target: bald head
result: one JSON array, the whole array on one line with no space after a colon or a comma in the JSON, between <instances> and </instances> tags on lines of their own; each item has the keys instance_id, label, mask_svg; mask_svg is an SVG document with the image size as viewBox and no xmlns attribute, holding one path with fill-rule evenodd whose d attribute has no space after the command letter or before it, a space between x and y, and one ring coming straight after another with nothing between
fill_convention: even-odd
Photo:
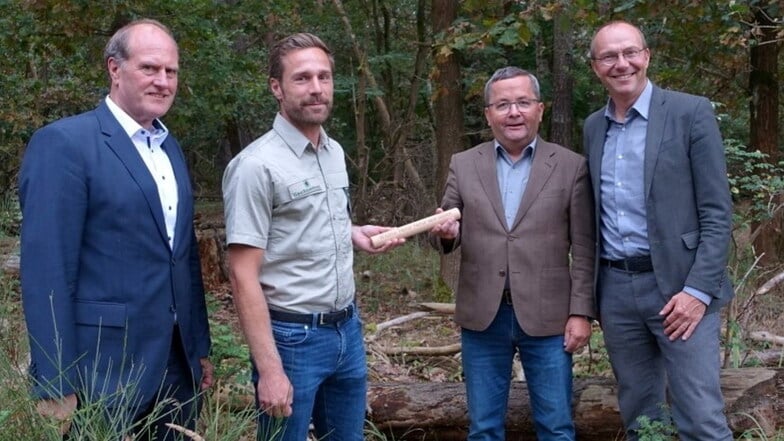
<instances>
[{"instance_id":1,"label":"bald head","mask_svg":"<svg viewBox=\"0 0 784 441\"><path fill-rule=\"evenodd\" d=\"M597 39L599 39L609 32L617 28L619 28L636 33L639 39L639 47L643 48L647 48L647 43L644 35L638 27L624 20L614 20L603 25L596 31L590 45L590 58L595 58L597 53Z\"/></svg>"}]
</instances>

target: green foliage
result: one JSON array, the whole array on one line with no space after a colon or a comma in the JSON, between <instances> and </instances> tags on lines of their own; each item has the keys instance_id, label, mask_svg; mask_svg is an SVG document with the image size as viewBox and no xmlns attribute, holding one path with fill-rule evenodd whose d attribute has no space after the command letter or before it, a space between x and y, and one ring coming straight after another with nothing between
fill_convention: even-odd
<instances>
[{"instance_id":1,"label":"green foliage","mask_svg":"<svg viewBox=\"0 0 784 441\"><path fill-rule=\"evenodd\" d=\"M639 425L637 432L639 441L672 441L677 439L677 430L671 421L669 421L669 410L666 405L662 405L663 413L668 417L664 420L652 420L646 416L641 416L636 419Z\"/></svg>"},{"instance_id":2,"label":"green foliage","mask_svg":"<svg viewBox=\"0 0 784 441\"><path fill-rule=\"evenodd\" d=\"M248 366L250 357L248 348L240 338L238 334L228 325L211 321L210 325L212 344L212 348L211 359L215 360L215 375L219 378L236 378L240 374L247 374Z\"/></svg>"},{"instance_id":3,"label":"green foliage","mask_svg":"<svg viewBox=\"0 0 784 441\"><path fill-rule=\"evenodd\" d=\"M749 152L740 141L733 139L725 139L725 145L730 189L736 202L745 201L748 205L744 210L735 210L736 224L743 224L770 219L777 208L776 197L784 193L784 161L774 165L767 161L769 156L757 150Z\"/></svg>"},{"instance_id":4,"label":"green foliage","mask_svg":"<svg viewBox=\"0 0 784 441\"><path fill-rule=\"evenodd\" d=\"M256 423L258 415L254 404L238 408L232 404L231 398L226 399L221 398L221 394L209 394L205 396L199 423L196 431L206 440L213 440L232 441L244 439L255 439ZM269 436L262 441L273 441L275 437Z\"/></svg>"},{"instance_id":5,"label":"green foliage","mask_svg":"<svg viewBox=\"0 0 784 441\"><path fill-rule=\"evenodd\" d=\"M612 372L604 341L603 333L598 323L594 323L587 350L588 352L587 356L576 356L573 358L574 368L573 370L575 377L604 376L611 376Z\"/></svg>"},{"instance_id":6,"label":"green foliage","mask_svg":"<svg viewBox=\"0 0 784 441\"><path fill-rule=\"evenodd\" d=\"M734 368L744 367L742 365L745 358L744 353L748 348L746 344L741 326L736 317L728 317L726 326L724 346L725 348L725 352L730 357L724 364Z\"/></svg>"},{"instance_id":7,"label":"green foliage","mask_svg":"<svg viewBox=\"0 0 784 441\"><path fill-rule=\"evenodd\" d=\"M17 237L19 233L19 229L21 221L21 213L18 201L15 195L8 193L0 193L0 238L11 237Z\"/></svg>"},{"instance_id":8,"label":"green foliage","mask_svg":"<svg viewBox=\"0 0 784 441\"><path fill-rule=\"evenodd\" d=\"M266 73L267 47L283 34L304 30L318 33L334 50L336 61L335 108L327 130L345 146L351 166L358 160L356 114L358 99L367 103L364 144L369 148L369 175L374 183L398 182L390 149L404 127L411 127L406 152L417 155L417 170L432 186L432 98L435 93L425 75L434 58L456 53L461 64L465 105L465 126L472 143L488 137L481 105L482 88L489 75L500 66L514 64L538 73L547 103L555 66L551 65L553 17L567 15L573 24L573 60L583 60L594 28L609 19L623 18L643 26L652 48L651 77L660 85L713 97L720 96L733 125L724 128L726 137L742 140L747 136L747 49L757 43L753 14L761 7L780 21L781 9L775 0L700 2L633 0L610 2L539 0L528 2L490 2L471 0L460 2L459 16L447 32L433 36L426 17L417 16L418 0L344 0L345 21L331 1L288 2L179 0L161 3L144 0L105 3L99 9L84 1L46 1L7 0L0 3L0 47L5 59L0 69L0 193L13 193L24 146L35 129L50 121L90 109L108 92L108 81L102 59L102 49L112 31L133 18L155 17L171 27L180 45L181 79L176 103L164 119L186 151L199 195L216 195L223 168L231 155L269 128L277 106L268 91ZM586 63L576 62L572 65L575 126L574 145L579 145L579 123L588 113L604 104L606 95ZM357 96L360 60L364 56L377 82L364 96ZM424 61L424 72L415 73L415 55L424 44L433 48ZM385 126L374 99L384 100L392 120ZM412 120L406 120L412 92L416 98ZM547 132L547 117L541 130Z\"/></svg>"}]
</instances>

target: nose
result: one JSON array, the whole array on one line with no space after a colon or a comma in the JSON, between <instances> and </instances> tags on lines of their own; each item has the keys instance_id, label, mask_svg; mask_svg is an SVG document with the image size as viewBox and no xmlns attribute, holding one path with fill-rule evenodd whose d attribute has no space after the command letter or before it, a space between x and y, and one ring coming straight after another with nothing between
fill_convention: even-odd
<instances>
[{"instance_id":1,"label":"nose","mask_svg":"<svg viewBox=\"0 0 784 441\"><path fill-rule=\"evenodd\" d=\"M508 115L513 116L515 116L520 114L523 112L521 112L519 104L515 102L511 102L509 108Z\"/></svg>"},{"instance_id":2,"label":"nose","mask_svg":"<svg viewBox=\"0 0 784 441\"><path fill-rule=\"evenodd\" d=\"M170 79L168 74L165 68L161 68L154 74L153 82L156 86L161 87L168 87Z\"/></svg>"},{"instance_id":3,"label":"nose","mask_svg":"<svg viewBox=\"0 0 784 441\"><path fill-rule=\"evenodd\" d=\"M310 82L311 90L311 94L318 95L322 93L322 89L323 89L321 82L321 81L317 76L312 78Z\"/></svg>"},{"instance_id":4,"label":"nose","mask_svg":"<svg viewBox=\"0 0 784 441\"><path fill-rule=\"evenodd\" d=\"M630 64L629 62L623 54L624 53L618 53L617 57L616 66L627 66Z\"/></svg>"}]
</instances>

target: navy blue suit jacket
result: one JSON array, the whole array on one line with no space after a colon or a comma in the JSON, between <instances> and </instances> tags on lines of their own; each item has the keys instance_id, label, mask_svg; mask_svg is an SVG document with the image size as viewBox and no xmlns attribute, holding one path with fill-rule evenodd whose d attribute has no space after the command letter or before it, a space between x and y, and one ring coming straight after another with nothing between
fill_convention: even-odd
<instances>
[{"instance_id":1,"label":"navy blue suit jacket","mask_svg":"<svg viewBox=\"0 0 784 441\"><path fill-rule=\"evenodd\" d=\"M719 129L711 104L706 98L662 89L654 85L651 99L644 157L644 184L650 252L657 284L663 296L668 299L682 290L684 286L690 286L713 297L707 312L716 311L733 297L733 289L726 270L728 252L732 228L732 204L727 177L724 148ZM596 206L597 246L600 246L601 168L604 145L608 124L604 107L586 118L584 129L584 148L588 159Z\"/></svg>"},{"instance_id":2,"label":"navy blue suit jacket","mask_svg":"<svg viewBox=\"0 0 784 441\"><path fill-rule=\"evenodd\" d=\"M117 391L127 390L123 399L142 404L153 401L164 377L172 343L175 317L195 382L201 378L200 358L208 356L210 340L197 244L193 226L193 195L184 156L174 137L168 136L163 146L170 159L177 183L179 200L174 245L169 247L162 209L155 182L133 144L103 101L95 110L54 122L37 131L29 142L20 170L19 193L23 216L21 238L21 277L23 304L30 340L34 393L41 398L56 397L79 391L91 399L105 397L119 406Z\"/></svg>"}]
</instances>

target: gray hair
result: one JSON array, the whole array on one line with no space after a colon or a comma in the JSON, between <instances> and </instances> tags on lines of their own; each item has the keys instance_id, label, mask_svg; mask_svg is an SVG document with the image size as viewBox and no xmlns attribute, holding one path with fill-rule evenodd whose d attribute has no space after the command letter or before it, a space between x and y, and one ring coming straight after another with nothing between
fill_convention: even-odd
<instances>
[{"instance_id":1,"label":"gray hair","mask_svg":"<svg viewBox=\"0 0 784 441\"><path fill-rule=\"evenodd\" d=\"M141 25L151 25L157 27L162 30L172 38L176 47L176 42L170 29L157 20L151 19L138 19L127 24L115 32L108 42L104 50L104 65L107 66L110 58L113 58L117 63L121 65L130 58L129 49L128 45L132 28Z\"/></svg>"},{"instance_id":2,"label":"gray hair","mask_svg":"<svg viewBox=\"0 0 784 441\"><path fill-rule=\"evenodd\" d=\"M539 82L535 75L528 71L514 66L508 66L496 70L489 80L486 82L484 90L484 99L485 105L489 104L491 85L498 81L522 76L526 76L530 79L536 100L541 100L541 95Z\"/></svg>"}]
</instances>

